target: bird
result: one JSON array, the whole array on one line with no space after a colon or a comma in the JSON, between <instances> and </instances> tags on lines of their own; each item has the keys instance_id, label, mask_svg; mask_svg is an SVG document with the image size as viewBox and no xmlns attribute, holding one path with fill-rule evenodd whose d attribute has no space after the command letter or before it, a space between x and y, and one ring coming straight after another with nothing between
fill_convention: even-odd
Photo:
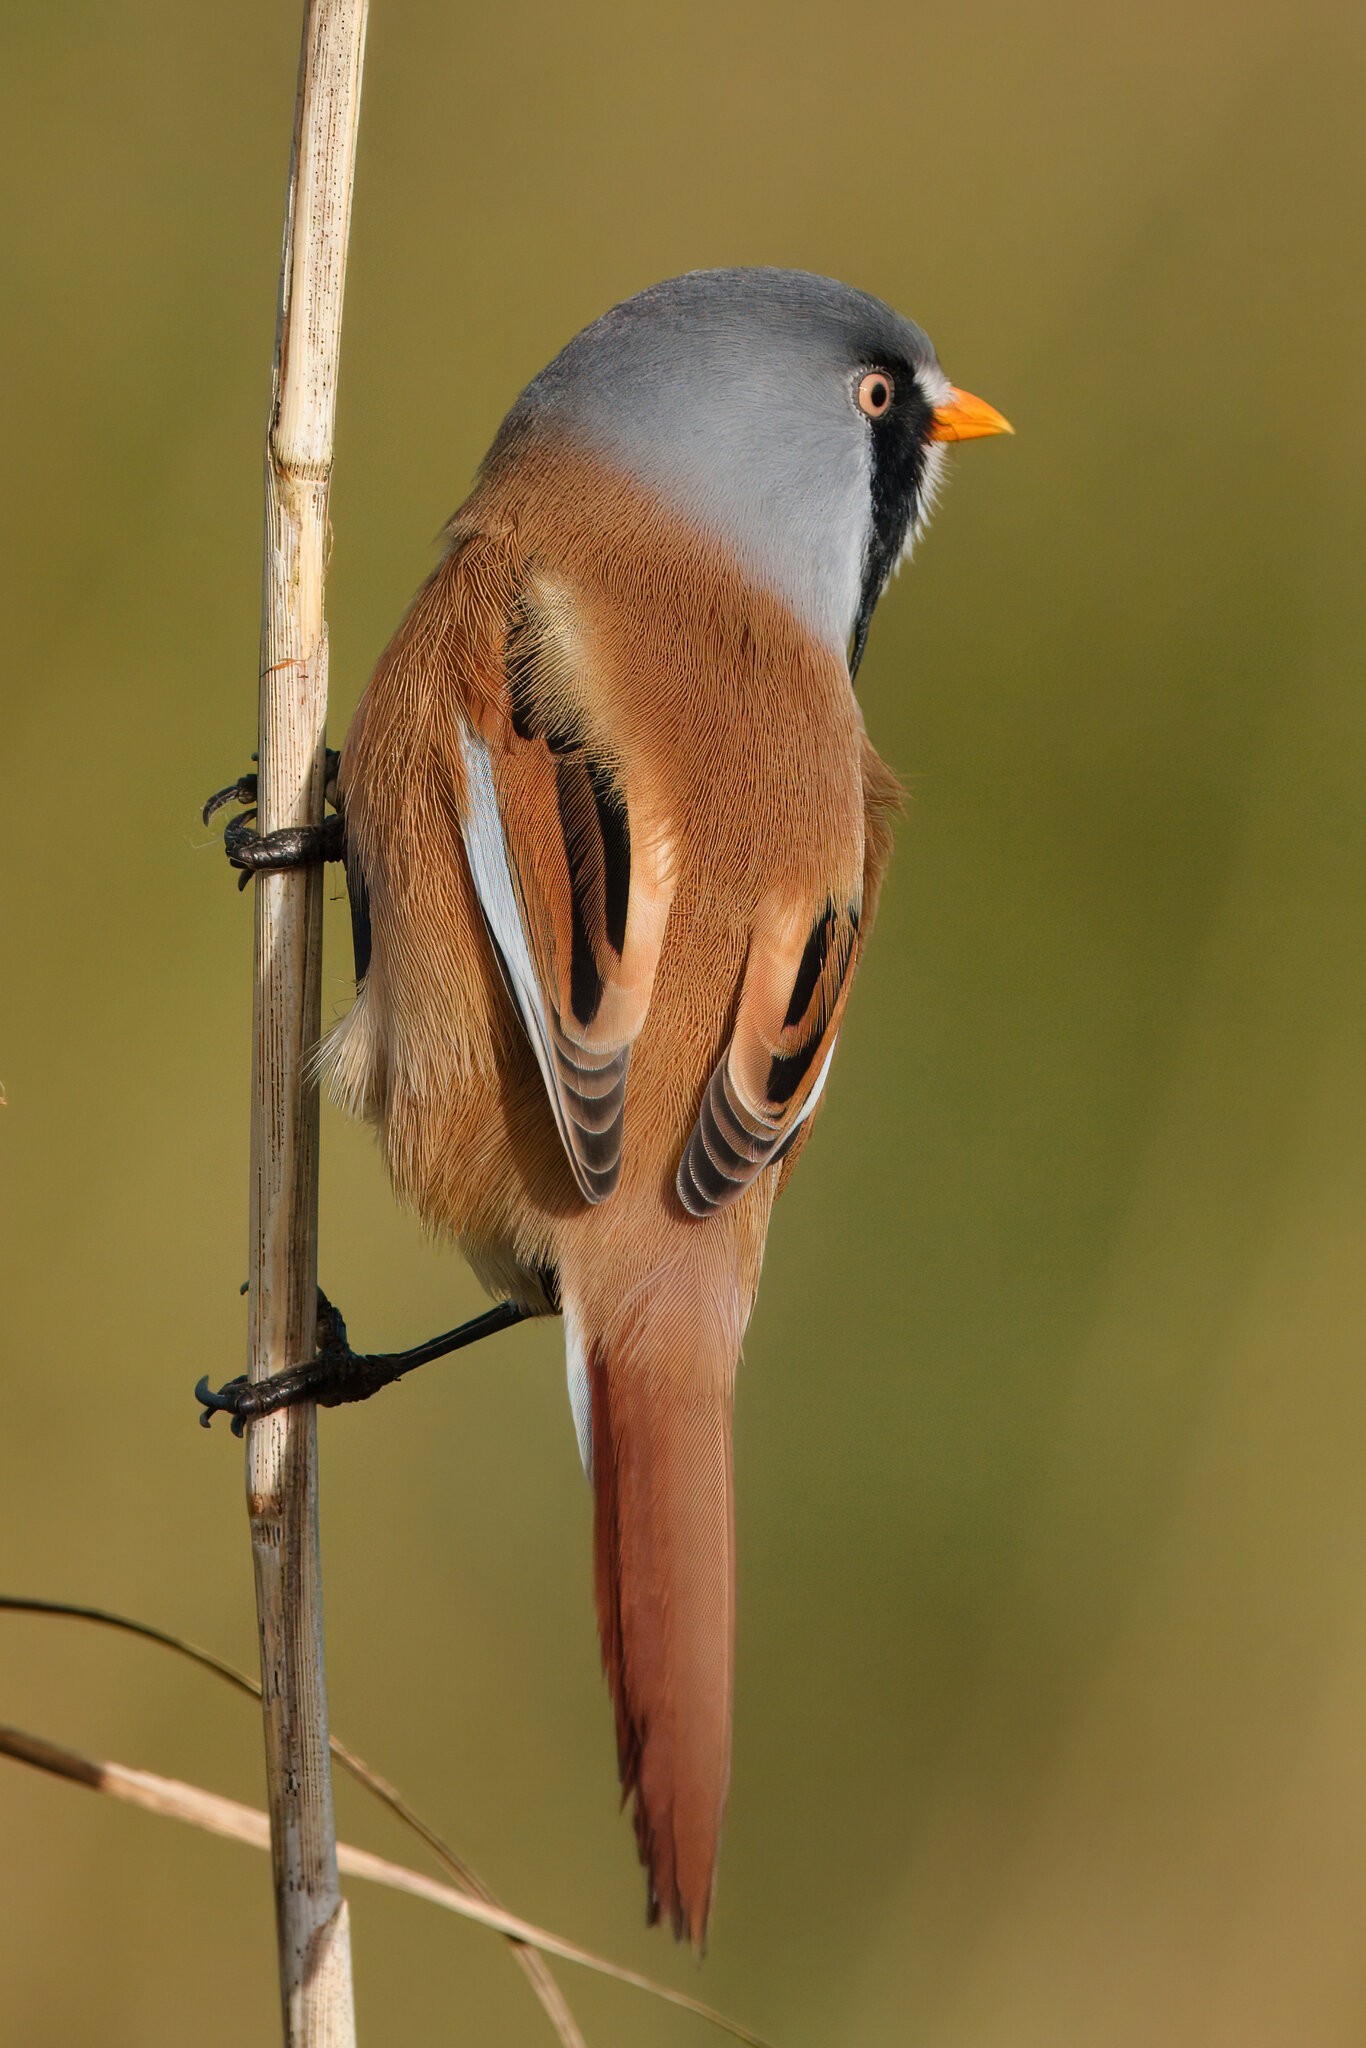
<instances>
[{"instance_id":1,"label":"bird","mask_svg":"<svg viewBox=\"0 0 1366 2048\"><path fill-rule=\"evenodd\" d=\"M854 685L876 603L928 520L950 443L1013 430L995 409L949 382L924 331L863 291L797 270L699 270L641 290L580 332L519 395L443 539L439 560L380 659L343 745L339 781L357 944L357 997L321 1055L334 1094L377 1126L397 1196L461 1249L486 1289L524 1314L563 1316L571 1417L592 1491L595 1605L621 1776L648 1882L648 1914L701 1950L707 1933L730 1769L735 1623L733 1408L737 1369L774 1203L810 1136L876 910L902 789L869 740Z\"/></svg>"}]
</instances>

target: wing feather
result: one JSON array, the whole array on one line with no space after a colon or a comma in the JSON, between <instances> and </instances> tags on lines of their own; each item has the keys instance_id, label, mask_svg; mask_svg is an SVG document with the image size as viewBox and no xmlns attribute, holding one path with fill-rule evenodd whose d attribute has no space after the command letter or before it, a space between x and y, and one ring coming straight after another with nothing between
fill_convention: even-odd
<instances>
[{"instance_id":1,"label":"wing feather","mask_svg":"<svg viewBox=\"0 0 1366 2048\"><path fill-rule=\"evenodd\" d=\"M828 900L815 916L772 898L762 907L751 942L739 1007L730 1041L709 1080L694 1128L682 1152L676 1183L679 1200L691 1214L703 1216L730 1205L769 1166L780 1159L814 1109L826 1081L858 955L859 903Z\"/></svg>"},{"instance_id":2,"label":"wing feather","mask_svg":"<svg viewBox=\"0 0 1366 2048\"><path fill-rule=\"evenodd\" d=\"M467 794L461 827L475 891L541 1072L565 1151L582 1193L592 1203L611 1194L620 1172L629 1052L646 1016L671 888L645 791L628 787L596 726L591 649L566 592L532 576L519 591L507 619L504 696L461 732Z\"/></svg>"}]
</instances>

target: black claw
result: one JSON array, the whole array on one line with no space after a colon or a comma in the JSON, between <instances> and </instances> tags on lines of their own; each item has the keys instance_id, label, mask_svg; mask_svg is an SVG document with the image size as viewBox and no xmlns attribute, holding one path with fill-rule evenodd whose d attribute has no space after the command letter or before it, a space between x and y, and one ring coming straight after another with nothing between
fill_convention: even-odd
<instances>
[{"instance_id":1,"label":"black claw","mask_svg":"<svg viewBox=\"0 0 1366 2048\"><path fill-rule=\"evenodd\" d=\"M233 1435L240 1437L244 1434L244 1396L250 1385L245 1375L239 1376L216 1391L209 1386L208 1375L203 1375L195 1387L195 1399L201 1404L200 1425L206 1429L210 1428L215 1414L224 1412L230 1416Z\"/></svg>"},{"instance_id":2,"label":"black claw","mask_svg":"<svg viewBox=\"0 0 1366 2048\"><path fill-rule=\"evenodd\" d=\"M341 1312L319 1284L316 1291L316 1328L315 1349L320 1354L335 1353L350 1356L346 1324Z\"/></svg>"},{"instance_id":3,"label":"black claw","mask_svg":"<svg viewBox=\"0 0 1366 2048\"><path fill-rule=\"evenodd\" d=\"M522 1304L508 1300L439 1337L396 1354L358 1354L351 1349L342 1315L319 1287L317 1303L317 1335L314 1358L253 1383L242 1375L217 1390L210 1389L207 1374L199 1380L194 1393L201 1407L200 1424L208 1429L216 1412L229 1414L234 1435L241 1436L246 1422L305 1400L329 1407L363 1401L408 1372L526 1319L533 1311Z\"/></svg>"},{"instance_id":4,"label":"black claw","mask_svg":"<svg viewBox=\"0 0 1366 2048\"><path fill-rule=\"evenodd\" d=\"M285 828L263 835L255 829L260 776L252 771L212 795L203 806L202 816L206 825L220 809L235 802L249 807L225 825L224 845L230 864L239 870L239 890L244 889L254 874L345 860L346 852L344 828L338 805L339 751L329 748L325 750L325 797L337 813L317 825Z\"/></svg>"},{"instance_id":5,"label":"black claw","mask_svg":"<svg viewBox=\"0 0 1366 2048\"><path fill-rule=\"evenodd\" d=\"M203 822L207 825L218 810L233 802L254 806L258 796L258 775L250 771L238 779L235 783L217 791L207 800L202 809Z\"/></svg>"},{"instance_id":6,"label":"black claw","mask_svg":"<svg viewBox=\"0 0 1366 2048\"><path fill-rule=\"evenodd\" d=\"M344 860L345 856L344 824L339 816L331 816L320 825L285 828L263 835L257 832L251 822L257 814L252 810L230 821L224 831L224 845L230 864L240 871L239 888L244 888L255 874Z\"/></svg>"}]
</instances>

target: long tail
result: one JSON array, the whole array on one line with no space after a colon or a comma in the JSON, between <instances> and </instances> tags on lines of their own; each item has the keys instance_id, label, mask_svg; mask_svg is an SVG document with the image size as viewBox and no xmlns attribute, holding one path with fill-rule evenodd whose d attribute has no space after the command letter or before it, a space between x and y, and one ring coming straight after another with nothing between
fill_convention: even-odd
<instances>
[{"instance_id":1,"label":"long tail","mask_svg":"<svg viewBox=\"0 0 1366 2048\"><path fill-rule=\"evenodd\" d=\"M604 1314L576 1301L571 1279L565 1294L571 1394L586 1467L594 1483L596 1604L603 1663L614 1705L623 1798L634 1796L635 1834L649 1881L649 1920L665 1917L698 1948L704 1943L729 1775L734 1627L734 1536L731 1428L734 1380L742 1323L733 1285L717 1287L714 1275L687 1265L656 1277Z\"/></svg>"}]
</instances>

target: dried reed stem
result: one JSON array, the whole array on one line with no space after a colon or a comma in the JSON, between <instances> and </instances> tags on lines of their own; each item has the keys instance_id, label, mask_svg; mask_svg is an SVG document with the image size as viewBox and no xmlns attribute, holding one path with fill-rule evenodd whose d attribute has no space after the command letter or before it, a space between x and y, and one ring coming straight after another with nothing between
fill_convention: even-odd
<instances>
[{"instance_id":1,"label":"dried reed stem","mask_svg":"<svg viewBox=\"0 0 1366 2048\"><path fill-rule=\"evenodd\" d=\"M366 19L366 0L306 0L288 191L266 456L258 811L262 831L320 822L324 807L327 643L323 604L339 343ZM324 1671L318 1524L316 1412L311 1406L284 1410L247 1427L246 1466L261 1654L268 1793L285 2040L289 2048L350 2048L355 2039L348 1918L338 1884ZM320 1033L321 870L261 874L256 880L249 1375L255 1381L311 1355L315 1342L318 1104L307 1061Z\"/></svg>"},{"instance_id":2,"label":"dried reed stem","mask_svg":"<svg viewBox=\"0 0 1366 2048\"><path fill-rule=\"evenodd\" d=\"M0 1725L0 1754L159 1816L175 1819L219 1836L264 1849L269 1846L269 1824L266 1814L189 1783L104 1760L95 1760L18 1728ZM704 2020L751 2048L770 2048L763 2038L697 1999L605 1959L488 1901L344 1842L336 1848L340 1868L351 1875L418 1897L495 1931L530 1950L540 1950L631 1987Z\"/></svg>"}]
</instances>

